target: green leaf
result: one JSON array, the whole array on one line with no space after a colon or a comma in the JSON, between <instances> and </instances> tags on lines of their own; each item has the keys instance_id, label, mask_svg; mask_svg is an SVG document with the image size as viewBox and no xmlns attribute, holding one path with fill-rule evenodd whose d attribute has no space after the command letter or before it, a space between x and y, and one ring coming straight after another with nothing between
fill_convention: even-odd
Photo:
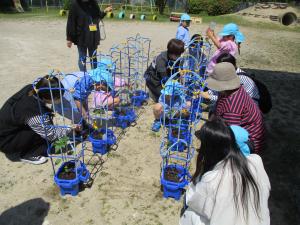
<instances>
[{"instance_id":1,"label":"green leaf","mask_svg":"<svg viewBox=\"0 0 300 225\"><path fill-rule=\"evenodd\" d=\"M56 159L55 161L55 165L57 165L61 163L62 159Z\"/></svg>"}]
</instances>

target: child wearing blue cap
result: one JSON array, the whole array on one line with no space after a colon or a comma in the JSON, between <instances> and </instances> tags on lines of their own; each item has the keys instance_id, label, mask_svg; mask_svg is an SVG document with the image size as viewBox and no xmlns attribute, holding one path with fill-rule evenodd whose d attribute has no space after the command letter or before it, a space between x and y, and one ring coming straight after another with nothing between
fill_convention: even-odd
<instances>
[{"instance_id":1,"label":"child wearing blue cap","mask_svg":"<svg viewBox=\"0 0 300 225\"><path fill-rule=\"evenodd\" d=\"M208 74L212 73L213 70L216 63L217 58L223 53L228 53L234 56L236 55L236 54L239 50L239 46L245 39L244 35L239 31L239 27L235 24L233 23L229 23L224 26L222 31L218 34L221 38L222 39L218 39L215 34L214 31L209 28L207 30L207 37L212 40L212 41L217 48L216 52L213 55L207 67L207 72Z\"/></svg>"},{"instance_id":2,"label":"child wearing blue cap","mask_svg":"<svg viewBox=\"0 0 300 225\"><path fill-rule=\"evenodd\" d=\"M189 46L188 45L190 41L190 36L188 27L190 26L191 17L187 14L183 14L180 19L180 23L177 29L176 38L176 39L181 40L184 42L185 46Z\"/></svg>"},{"instance_id":3,"label":"child wearing blue cap","mask_svg":"<svg viewBox=\"0 0 300 225\"><path fill-rule=\"evenodd\" d=\"M172 80L168 80L165 85L165 86L161 91L161 95L159 98L159 102L153 106L153 111L155 119L152 126L152 131L156 132L160 131L161 123L160 119L163 112L167 114L170 110L172 108L186 108L189 104L183 96L183 92L182 91L183 87L178 81Z\"/></svg>"},{"instance_id":4,"label":"child wearing blue cap","mask_svg":"<svg viewBox=\"0 0 300 225\"><path fill-rule=\"evenodd\" d=\"M111 108L112 104L117 105L120 101L119 97L114 95L115 94L111 92L114 88L114 82L112 73L116 65L109 59L103 58L98 64L97 68L89 71L86 73L84 75L81 79L77 80L74 86L74 90L73 97L75 101L76 106L81 112L84 117L88 116L87 115L87 101L88 97L94 89L95 91L93 98L93 104L95 107L104 106Z\"/></svg>"},{"instance_id":5,"label":"child wearing blue cap","mask_svg":"<svg viewBox=\"0 0 300 225\"><path fill-rule=\"evenodd\" d=\"M253 146L251 146L249 138L249 134L247 130L239 126L235 125L231 125L230 127L233 132L235 139L237 144L244 156L249 156Z\"/></svg>"}]
</instances>

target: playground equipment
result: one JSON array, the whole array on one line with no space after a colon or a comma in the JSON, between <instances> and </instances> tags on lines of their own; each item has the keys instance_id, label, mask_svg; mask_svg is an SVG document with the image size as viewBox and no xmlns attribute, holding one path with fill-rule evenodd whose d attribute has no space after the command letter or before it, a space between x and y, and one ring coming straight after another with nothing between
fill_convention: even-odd
<instances>
[{"instance_id":1,"label":"playground equipment","mask_svg":"<svg viewBox=\"0 0 300 225\"><path fill-rule=\"evenodd\" d=\"M127 4L127 2L123 3L119 1L109 0L102 0L100 6L101 8L105 6L112 5L115 10L120 10L118 14L118 18L120 19L124 19L128 14L129 18L129 19L133 20L137 18L141 19L143 21L147 19L145 18L150 18L153 20L157 20L157 14L158 10L155 4L154 0L145 0L147 1L141 0L136 0L130 1L130 4ZM108 14L107 16L112 19L112 16Z\"/></svg>"},{"instance_id":2,"label":"playground equipment","mask_svg":"<svg viewBox=\"0 0 300 225\"><path fill-rule=\"evenodd\" d=\"M169 64L172 75L163 85L163 90L159 100L164 109L161 117L162 131L162 138L160 152L162 158L161 177L161 183L163 190L163 196L166 198L170 197L179 200L185 186L190 182L191 176L189 171L191 160L194 156L195 150L193 143L193 136L196 126L199 124L202 117L202 107L201 109L202 98L199 92L204 91L206 75L205 70L210 54L210 44L200 37L190 42L184 54L174 62Z\"/></svg>"},{"instance_id":3,"label":"playground equipment","mask_svg":"<svg viewBox=\"0 0 300 225\"><path fill-rule=\"evenodd\" d=\"M252 6L237 12L238 15L244 16L248 19L260 21L264 20L266 22L276 22L285 26L296 25L300 23L300 12L299 7L292 7L292 5L285 2L260 2Z\"/></svg>"},{"instance_id":4,"label":"playground equipment","mask_svg":"<svg viewBox=\"0 0 300 225\"><path fill-rule=\"evenodd\" d=\"M84 160L84 151L86 147L81 134L75 132L74 128L80 124L82 124L82 118L75 118L78 113L77 109L74 105L74 100L68 98L72 97L73 90L62 86L63 81L59 84L59 88L52 88L49 80L49 87L37 90L37 97L39 96L39 92L46 89L50 90L52 102L51 106L55 116L53 119L53 125L45 125L45 121L51 119L52 115L43 111L40 101L39 102L40 113L43 115L41 122L47 135L53 135L61 129L67 129L71 131L69 135L61 137L54 142L51 142L47 139L48 150L47 150L49 158L50 158L54 174L54 180L60 189L61 195L70 194L74 196L78 194L80 184L88 181L90 174L85 165ZM55 77L61 81L65 79L66 75L59 71L54 71L54 70L49 73L49 78ZM56 103L53 98L53 90L60 92L60 103ZM33 84L33 89L36 90L36 85L41 78L38 78Z\"/></svg>"}]
</instances>

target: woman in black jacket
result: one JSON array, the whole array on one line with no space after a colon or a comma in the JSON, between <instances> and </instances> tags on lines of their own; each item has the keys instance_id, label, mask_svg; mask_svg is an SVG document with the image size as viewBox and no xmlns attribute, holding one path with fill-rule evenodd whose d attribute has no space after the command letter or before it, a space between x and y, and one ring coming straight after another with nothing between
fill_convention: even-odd
<instances>
[{"instance_id":1,"label":"woman in black jacket","mask_svg":"<svg viewBox=\"0 0 300 225\"><path fill-rule=\"evenodd\" d=\"M48 104L60 102L60 96L62 96L64 92L63 86L56 77L51 77L47 75L36 83L34 88L32 84L28 84L6 101L0 110L0 149L9 159L11 155L19 154L21 161L34 164L42 164L48 160L43 156L47 156L47 142L53 142L60 138L68 135L74 129L67 127L59 127L53 125L52 116L53 111L46 105ZM50 92L49 86L52 88Z\"/></svg>"},{"instance_id":2,"label":"woman in black jacket","mask_svg":"<svg viewBox=\"0 0 300 225\"><path fill-rule=\"evenodd\" d=\"M70 49L73 43L77 46L79 55L79 59L78 63L80 71L84 71L84 64L81 62L85 62L85 58L87 55L87 50L90 57L91 57L99 44L100 42L100 35L99 24L100 20L104 18L107 12L112 11L112 6L107 7L104 11L101 11L96 1L97 0L73 0L72 4L70 8L68 18L66 31L67 41L67 45ZM97 68L97 61L93 60L92 68Z\"/></svg>"}]
</instances>

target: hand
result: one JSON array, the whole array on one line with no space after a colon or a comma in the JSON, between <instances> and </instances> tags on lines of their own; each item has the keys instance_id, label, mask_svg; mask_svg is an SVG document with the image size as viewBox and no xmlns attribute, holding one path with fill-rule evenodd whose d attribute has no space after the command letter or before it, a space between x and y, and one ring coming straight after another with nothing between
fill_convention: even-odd
<instances>
[{"instance_id":1,"label":"hand","mask_svg":"<svg viewBox=\"0 0 300 225\"><path fill-rule=\"evenodd\" d=\"M73 126L74 131L78 133L82 131L82 125L81 124L77 124Z\"/></svg>"},{"instance_id":2,"label":"hand","mask_svg":"<svg viewBox=\"0 0 300 225\"><path fill-rule=\"evenodd\" d=\"M208 99L210 99L210 96L208 92L207 91L205 92L200 92L200 94L203 98Z\"/></svg>"},{"instance_id":3,"label":"hand","mask_svg":"<svg viewBox=\"0 0 300 225\"><path fill-rule=\"evenodd\" d=\"M73 43L71 41L67 41L67 47L70 48L71 48L71 47Z\"/></svg>"},{"instance_id":4,"label":"hand","mask_svg":"<svg viewBox=\"0 0 300 225\"><path fill-rule=\"evenodd\" d=\"M110 12L114 10L113 9L112 5L108 6L108 7L104 9L104 13Z\"/></svg>"},{"instance_id":5,"label":"hand","mask_svg":"<svg viewBox=\"0 0 300 225\"><path fill-rule=\"evenodd\" d=\"M214 35L214 31L209 28L208 28L206 32L207 37L212 38Z\"/></svg>"}]
</instances>

